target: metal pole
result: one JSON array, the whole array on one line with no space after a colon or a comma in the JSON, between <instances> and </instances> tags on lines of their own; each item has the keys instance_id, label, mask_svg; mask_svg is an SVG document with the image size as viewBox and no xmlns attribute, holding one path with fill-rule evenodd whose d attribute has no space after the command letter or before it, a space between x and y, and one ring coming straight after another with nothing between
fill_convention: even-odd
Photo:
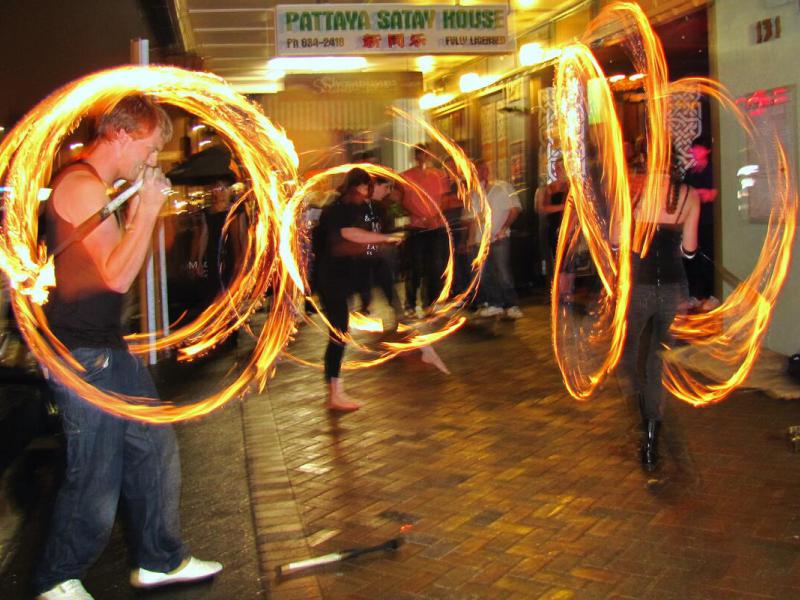
<instances>
[{"instance_id":1,"label":"metal pole","mask_svg":"<svg viewBox=\"0 0 800 600\"><path fill-rule=\"evenodd\" d=\"M146 260L145 277L145 292L144 297L140 299L140 304L143 314L143 323L148 333L148 338L151 348L148 354L148 364L155 364L157 360L157 354L154 347L158 326L157 321L155 287L155 266L152 248ZM149 41L145 39L133 39L131 43L131 60L133 64L149 65Z\"/></svg>"}]
</instances>

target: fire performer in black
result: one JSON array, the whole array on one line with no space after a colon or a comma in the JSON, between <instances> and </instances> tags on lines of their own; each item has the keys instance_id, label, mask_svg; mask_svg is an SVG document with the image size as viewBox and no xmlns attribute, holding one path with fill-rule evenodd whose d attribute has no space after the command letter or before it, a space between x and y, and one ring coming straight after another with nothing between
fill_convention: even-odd
<instances>
[{"instance_id":1,"label":"fire performer in black","mask_svg":"<svg viewBox=\"0 0 800 600\"><path fill-rule=\"evenodd\" d=\"M396 244L402 241L402 234L387 234L371 231L369 221L364 218L364 204L372 195L373 182L369 174L359 167L348 172L339 190L340 194L334 201L323 209L317 231L320 254L317 258L317 276L318 292L324 313L334 330L330 332L325 355L325 379L328 386L327 408L337 411L355 411L361 406L350 399L344 391L340 371L345 345L343 334L347 333L349 325L349 297L360 289L358 278L362 271L360 260L364 259L370 247L379 244Z\"/></svg>"},{"instance_id":2,"label":"fire performer in black","mask_svg":"<svg viewBox=\"0 0 800 600\"><path fill-rule=\"evenodd\" d=\"M142 95L126 96L99 118L96 138L81 161L65 168L54 181L52 197L46 209L48 248L66 248L55 256L57 284L45 309L53 332L85 370L83 377L97 389L158 400L156 390L144 365L130 353L124 340L121 321L124 295L136 278L146 256L150 241L169 183L157 166L157 155L172 134L172 124L164 110ZM190 556L181 541L179 522L180 469L178 449L173 428L125 419L106 413L57 380L50 381L62 417L67 451L65 479L57 495L49 535L33 581L39 599L92 599L79 580L102 551L112 530L120 494L125 498L136 548L135 565L130 581L134 587L151 587L212 577L223 568L218 562L202 561ZM132 199L123 230L114 218L103 221L84 237L71 243L75 230L108 204L106 191L115 180L143 181L138 195Z\"/></svg>"},{"instance_id":3,"label":"fire performer in black","mask_svg":"<svg viewBox=\"0 0 800 600\"><path fill-rule=\"evenodd\" d=\"M642 466L649 471L656 469L659 459L657 444L663 413L664 389L662 383L663 360L661 355L663 344L671 339L670 327L681 305L688 297L688 288L682 258L693 259L698 249L697 233L700 204L696 191L681 183L676 175L662 177L659 195L659 210L654 237L645 257L633 253L632 261L633 286L631 291L625 348L620 364L622 390L630 397L636 398L641 413L644 433L640 453ZM639 371L641 345L648 322L652 325L645 361L646 365L644 374ZM634 222L641 219L641 206L637 203L634 207Z\"/></svg>"}]
</instances>

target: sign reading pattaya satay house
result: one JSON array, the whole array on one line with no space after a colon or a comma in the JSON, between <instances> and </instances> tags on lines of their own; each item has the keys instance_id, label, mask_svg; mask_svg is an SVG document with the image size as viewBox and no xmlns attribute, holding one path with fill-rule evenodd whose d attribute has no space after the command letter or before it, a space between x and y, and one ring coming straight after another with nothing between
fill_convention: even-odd
<instances>
[{"instance_id":1,"label":"sign reading pattaya satay house","mask_svg":"<svg viewBox=\"0 0 800 600\"><path fill-rule=\"evenodd\" d=\"M507 5L479 5L473 6L386 4L310 4L306 5L276 5L276 38L277 54L284 56L310 55L431 54L476 54L509 52L514 50L514 39L509 33L509 13Z\"/></svg>"}]
</instances>

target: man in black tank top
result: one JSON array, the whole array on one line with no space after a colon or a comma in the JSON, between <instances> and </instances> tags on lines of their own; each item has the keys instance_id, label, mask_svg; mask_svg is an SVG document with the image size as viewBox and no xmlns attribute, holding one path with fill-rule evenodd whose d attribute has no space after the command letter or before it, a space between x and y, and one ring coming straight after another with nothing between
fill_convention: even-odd
<instances>
[{"instance_id":1,"label":"man in black tank top","mask_svg":"<svg viewBox=\"0 0 800 600\"><path fill-rule=\"evenodd\" d=\"M150 239L169 184L157 166L157 155L171 135L173 126L165 112L145 96L127 95L98 119L97 136L82 161L64 169L53 183L53 192L46 210L49 249L59 247L75 229L109 202L105 191L116 179L144 180L138 195L131 199L123 231L114 218L105 220L81 240L70 245L55 258L57 285L46 308L52 330L85 370L84 379L97 388L122 394L157 399L157 392L146 368L128 350L122 336L122 299L137 276L148 251ZM38 599L91 599L79 580L103 550L111 531L120 494L129 508L137 567L131 574L131 584L137 587L150 587L211 577L223 568L219 563L191 558L181 540L179 528L180 463L173 428L115 417L96 407L54 379L52 385L62 418L67 448L67 463L64 481L56 499L51 527L33 582Z\"/></svg>"}]
</instances>

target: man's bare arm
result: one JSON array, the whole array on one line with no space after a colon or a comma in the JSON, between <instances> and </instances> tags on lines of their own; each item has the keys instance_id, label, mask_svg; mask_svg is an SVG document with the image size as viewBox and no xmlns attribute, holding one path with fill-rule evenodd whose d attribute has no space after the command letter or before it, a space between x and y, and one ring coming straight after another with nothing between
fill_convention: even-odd
<instances>
[{"instance_id":1,"label":"man's bare arm","mask_svg":"<svg viewBox=\"0 0 800 600\"><path fill-rule=\"evenodd\" d=\"M139 206L131 220L127 223L125 233L120 232L115 219L108 219L102 223L81 242L94 261L103 280L109 289L121 293L127 292L140 270L149 247L150 238L164 198L162 190L170 184L157 169L147 168L144 176L145 180L139 195ZM77 173L64 179L53 197L55 211L76 227L108 203L105 186L94 177L83 173Z\"/></svg>"}]
</instances>

